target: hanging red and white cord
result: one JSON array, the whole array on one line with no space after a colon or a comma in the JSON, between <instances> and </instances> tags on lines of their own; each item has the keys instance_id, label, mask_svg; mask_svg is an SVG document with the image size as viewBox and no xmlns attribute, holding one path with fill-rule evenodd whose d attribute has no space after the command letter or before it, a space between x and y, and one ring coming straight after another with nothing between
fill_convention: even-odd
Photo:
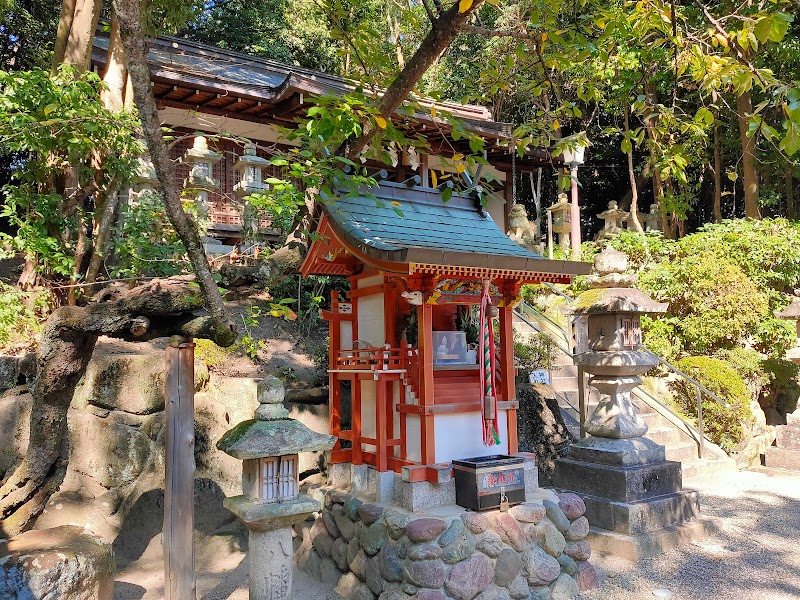
<instances>
[{"instance_id":1,"label":"hanging red and white cord","mask_svg":"<svg viewBox=\"0 0 800 600\"><path fill-rule=\"evenodd\" d=\"M484 280L480 306L479 364L480 368L480 379L483 392L482 418L483 422L483 441L486 446L500 445L499 432L497 422L498 418L496 397L494 388L495 376L495 354L494 333L492 321L491 300L489 293L490 280Z\"/></svg>"}]
</instances>

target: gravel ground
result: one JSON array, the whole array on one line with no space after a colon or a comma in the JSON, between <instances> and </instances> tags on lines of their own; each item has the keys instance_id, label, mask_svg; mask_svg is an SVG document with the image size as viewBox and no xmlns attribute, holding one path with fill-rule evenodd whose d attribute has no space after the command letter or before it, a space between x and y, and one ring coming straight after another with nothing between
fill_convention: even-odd
<instances>
[{"instance_id":1,"label":"gravel ground","mask_svg":"<svg viewBox=\"0 0 800 600\"><path fill-rule=\"evenodd\" d=\"M609 559L592 559L604 578L599 590L581 595L584 600L644 600L655 597L653 590L664 589L671 591L673 600L787 600L800 598L800 476L788 473L760 470L720 474L700 481L687 481L683 487L701 491L701 510L704 515L718 518L719 533L704 540L641 562L636 566L624 561Z\"/></svg>"}]
</instances>

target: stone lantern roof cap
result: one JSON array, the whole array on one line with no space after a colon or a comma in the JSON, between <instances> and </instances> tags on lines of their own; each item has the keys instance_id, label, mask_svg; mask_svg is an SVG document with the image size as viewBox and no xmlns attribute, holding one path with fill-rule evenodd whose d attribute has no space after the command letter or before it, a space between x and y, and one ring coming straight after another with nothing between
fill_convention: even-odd
<instances>
[{"instance_id":1,"label":"stone lantern roof cap","mask_svg":"<svg viewBox=\"0 0 800 600\"><path fill-rule=\"evenodd\" d=\"M665 313L668 307L668 303L660 303L655 301L645 293L635 288L599 288L588 290L580 294L573 305L565 309L566 314L583 315L607 313L644 314L656 314Z\"/></svg>"},{"instance_id":2,"label":"stone lantern roof cap","mask_svg":"<svg viewBox=\"0 0 800 600\"><path fill-rule=\"evenodd\" d=\"M800 299L796 299L786 308L782 311L775 314L778 318L790 320L800 321Z\"/></svg>"},{"instance_id":3,"label":"stone lantern roof cap","mask_svg":"<svg viewBox=\"0 0 800 600\"><path fill-rule=\"evenodd\" d=\"M303 452L324 451L332 448L336 440L333 436L315 432L294 419L285 419L266 421L253 419L243 422L227 432L217 443L217 448L235 458L242 460L296 454Z\"/></svg>"},{"instance_id":4,"label":"stone lantern roof cap","mask_svg":"<svg viewBox=\"0 0 800 600\"><path fill-rule=\"evenodd\" d=\"M257 384L257 398L260 406L255 410L254 419L242 422L224 434L217 444L218 449L240 460L297 454L301 452L308 452L330 450L337 439L330 435L317 433L298 421L288 418L289 413L283 405L285 390L282 380L270 375Z\"/></svg>"}]
</instances>

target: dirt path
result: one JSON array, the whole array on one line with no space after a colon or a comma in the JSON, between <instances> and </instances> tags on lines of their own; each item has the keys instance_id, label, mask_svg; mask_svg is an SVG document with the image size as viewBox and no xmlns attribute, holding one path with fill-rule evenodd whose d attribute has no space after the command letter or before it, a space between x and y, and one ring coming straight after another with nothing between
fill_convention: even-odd
<instances>
[{"instance_id":1,"label":"dirt path","mask_svg":"<svg viewBox=\"0 0 800 600\"><path fill-rule=\"evenodd\" d=\"M700 542L642 562L635 567L623 561L603 560L597 563L608 575L598 591L583 595L584 600L643 600L654 597L653 590L668 589L673 593L673 600L795 600L800 598L800 474L753 471L726 473L705 480L685 482L685 487L701 491L701 509L704 515L719 518L719 534Z\"/></svg>"}]
</instances>

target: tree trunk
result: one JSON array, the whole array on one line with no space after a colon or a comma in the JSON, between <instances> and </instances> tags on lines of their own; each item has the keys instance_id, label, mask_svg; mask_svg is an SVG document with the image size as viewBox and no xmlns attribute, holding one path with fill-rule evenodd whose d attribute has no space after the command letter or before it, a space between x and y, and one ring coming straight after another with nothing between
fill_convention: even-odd
<instances>
[{"instance_id":1,"label":"tree trunk","mask_svg":"<svg viewBox=\"0 0 800 600\"><path fill-rule=\"evenodd\" d=\"M636 232L643 233L643 229L638 217L638 190L636 177L634 168L633 153L633 143L631 140L631 148L627 155L628 171L631 189L630 217L630 221L633 225L633 228ZM625 102L624 109L624 131L627 137L630 132L629 117L630 108L627 102Z\"/></svg>"},{"instance_id":2,"label":"tree trunk","mask_svg":"<svg viewBox=\"0 0 800 600\"><path fill-rule=\"evenodd\" d=\"M793 170L791 162L787 160L784 166L785 194L786 193L787 218L791 219L795 219L796 215L794 193Z\"/></svg>"},{"instance_id":3,"label":"tree trunk","mask_svg":"<svg viewBox=\"0 0 800 600\"><path fill-rule=\"evenodd\" d=\"M162 134L155 101L152 91L147 56L148 51L142 28L139 0L114 0L114 7L118 20L136 105L139 111L143 133L162 191L165 208L169 219L183 243L203 294L208 309L217 329L217 337L226 341L225 345L230 345L235 340L236 330L233 321L227 316L220 293L211 272L206 254L195 223L184 211L176 184L174 167L169 155L169 151Z\"/></svg>"},{"instance_id":4,"label":"tree trunk","mask_svg":"<svg viewBox=\"0 0 800 600\"><path fill-rule=\"evenodd\" d=\"M76 0L63 0L60 13L54 46L52 65L51 73L55 74L60 66L64 61L65 52L75 12Z\"/></svg>"},{"instance_id":5,"label":"tree trunk","mask_svg":"<svg viewBox=\"0 0 800 600\"><path fill-rule=\"evenodd\" d=\"M118 197L119 183L118 179L111 183L104 195L105 195L101 217L96 229L95 241L93 251L86 274L85 281L88 283L94 283L99 273L104 261L107 251L108 243L111 237L117 211L119 201Z\"/></svg>"},{"instance_id":6,"label":"tree trunk","mask_svg":"<svg viewBox=\"0 0 800 600\"><path fill-rule=\"evenodd\" d=\"M657 204L662 215L662 228L664 236L669 239L674 237L671 224L666 210L664 206L664 182L662 181L661 174L657 166L657 150L659 142L653 121L658 118L657 114L654 107L657 105L657 97L655 85L651 79L646 78L643 89L647 103L649 107L646 111L643 119L649 142L650 158L650 168L652 172L653 184L653 203Z\"/></svg>"},{"instance_id":7,"label":"tree trunk","mask_svg":"<svg viewBox=\"0 0 800 600\"><path fill-rule=\"evenodd\" d=\"M110 32L107 65L103 80L108 88L101 91L101 99L105 107L114 111L120 111L124 107L125 85L128 77L123 45L120 35L118 19L115 12L112 16Z\"/></svg>"},{"instance_id":8,"label":"tree trunk","mask_svg":"<svg viewBox=\"0 0 800 600\"><path fill-rule=\"evenodd\" d=\"M743 183L745 199L745 216L749 218L760 219L758 172L756 153L755 135L747 136L749 124L748 115L753 113L751 94L749 90L736 97L737 115L742 151Z\"/></svg>"},{"instance_id":9,"label":"tree trunk","mask_svg":"<svg viewBox=\"0 0 800 600\"><path fill-rule=\"evenodd\" d=\"M57 309L48 320L43 330L37 358L37 375L32 395L29 445L23 461L0 489L0 517L3 535L10 537L28 528L44 507L51 493L57 489L65 467L66 455L59 461L67 426L67 414L75 388L85 371L99 336L105 335L133 341L141 341L173 335L180 335L211 339L220 344L225 344L227 339L218 337L216 325L211 317L195 317L199 298L191 276L152 281L130 290L111 289L102 300L84 307L66 306Z\"/></svg>"},{"instance_id":10,"label":"tree trunk","mask_svg":"<svg viewBox=\"0 0 800 600\"><path fill-rule=\"evenodd\" d=\"M102 0L78 0L65 52L64 60L65 64L74 64L79 71L88 71L91 55L92 43L98 23L102 5Z\"/></svg>"},{"instance_id":11,"label":"tree trunk","mask_svg":"<svg viewBox=\"0 0 800 600\"><path fill-rule=\"evenodd\" d=\"M721 203L722 193L722 166L720 144L720 139L718 121L718 114L715 114L713 137L713 168L714 186L713 209L713 218L715 223L720 223L722 220Z\"/></svg>"},{"instance_id":12,"label":"tree trunk","mask_svg":"<svg viewBox=\"0 0 800 600\"><path fill-rule=\"evenodd\" d=\"M392 7L392 0L386 0L386 6L387 24L391 40L395 47L396 56L399 69L402 70L405 66L405 62L400 37L400 29L398 23L393 14Z\"/></svg>"},{"instance_id":13,"label":"tree trunk","mask_svg":"<svg viewBox=\"0 0 800 600\"><path fill-rule=\"evenodd\" d=\"M476 10L483 4L483 0L475 0L465 12L459 12L460 3L456 2L449 8L443 11L411 58L386 90L377 105L378 113L387 119L391 118L413 90L427 70L447 48ZM345 155L352 160L357 159L375 132L375 123L371 120L363 124L362 135L344 144L336 152ZM114 0L120 2L124 0Z\"/></svg>"},{"instance_id":14,"label":"tree trunk","mask_svg":"<svg viewBox=\"0 0 800 600\"><path fill-rule=\"evenodd\" d=\"M541 186L542 180L542 168L539 166L538 171L537 180L535 184L534 181L533 172L528 172L531 187L535 210L534 220L535 236L537 243L541 241L541 228L542 206Z\"/></svg>"}]
</instances>

